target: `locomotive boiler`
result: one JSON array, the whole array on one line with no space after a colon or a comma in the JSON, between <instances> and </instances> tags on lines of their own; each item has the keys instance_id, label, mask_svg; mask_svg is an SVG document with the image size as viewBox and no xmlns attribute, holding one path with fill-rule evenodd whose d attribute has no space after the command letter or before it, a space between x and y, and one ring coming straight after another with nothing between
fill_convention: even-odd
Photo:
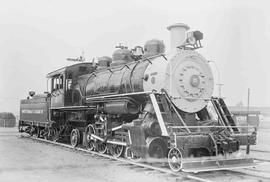
<instances>
[{"instance_id":1,"label":"locomotive boiler","mask_svg":"<svg viewBox=\"0 0 270 182\"><path fill-rule=\"evenodd\" d=\"M124 156L133 160L144 160L157 159L162 161L167 160L170 167L173 171L183 170L188 171L200 171L221 169L238 166L248 166L253 164L253 159L246 157L235 157L234 153L240 153L240 145L246 145L249 154L249 146L255 144L256 138L255 130L246 130L250 133L241 133L225 103L223 98L213 97L214 81L212 72L207 60L200 54L196 50L202 47L201 42L203 35L200 31L190 31L187 25L179 23L168 26L171 36L171 48L166 52L164 42L156 39L147 41L143 47L137 46L132 50L120 45L111 58L106 56L99 58L98 63L89 63L85 62L73 65L51 72L47 76L50 83L51 91L41 95L33 95L29 98L21 101L21 110L19 126L19 130L24 132L51 140L69 140L72 146L84 145L87 149L110 154L116 157ZM209 111L209 103L217 116L218 120L214 120Z\"/></svg>"}]
</instances>

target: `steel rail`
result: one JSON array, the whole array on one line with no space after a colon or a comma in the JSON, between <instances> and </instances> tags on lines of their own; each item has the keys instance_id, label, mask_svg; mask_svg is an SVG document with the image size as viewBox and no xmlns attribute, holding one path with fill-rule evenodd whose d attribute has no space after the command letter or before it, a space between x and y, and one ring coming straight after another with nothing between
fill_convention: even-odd
<instances>
[{"instance_id":1,"label":"steel rail","mask_svg":"<svg viewBox=\"0 0 270 182\"><path fill-rule=\"evenodd\" d=\"M162 167L157 167L147 164L134 162L130 160L122 158L117 158L106 154L102 154L94 151L92 151L78 147L73 147L70 145L62 143L52 141L43 139L41 138L35 138L30 136L26 136L20 135L19 137L32 140L50 144L70 149L79 151L97 156L103 157L109 159L125 163L145 168L164 173L173 175L173 176L181 178L185 178L202 182L213 182L213 181L206 179L205 179L192 175L181 172L181 174L177 173L174 172L169 169L161 168Z\"/></svg>"},{"instance_id":2,"label":"steel rail","mask_svg":"<svg viewBox=\"0 0 270 182\"><path fill-rule=\"evenodd\" d=\"M135 162L122 158L118 158L108 155L99 153L94 151L90 151L82 148L75 147L75 148L67 144L56 142L51 141L39 138L37 138L26 136L21 135L21 138L32 139L34 142L35 140L40 142L47 143L61 147L62 147L90 154L90 155L95 156L103 157L108 159L117 161L129 164L136 166L153 170L172 175L179 178L185 178L194 180L202 182L211 182L212 180L205 179L203 178L188 174L184 172L181 172L181 174L177 173L174 172L169 169L161 168L162 167L157 167L143 163L139 163ZM258 177L258 175L248 173L248 172L243 169L244 170L232 169L224 169L224 171L229 171L241 173L245 175L253 176L254 177ZM270 179L267 177L261 177L264 179ZM252 172L252 169L250 169L248 170ZM260 162L260 158L255 160L259 160Z\"/></svg>"},{"instance_id":3,"label":"steel rail","mask_svg":"<svg viewBox=\"0 0 270 182\"><path fill-rule=\"evenodd\" d=\"M227 126L168 126L171 128L175 128L175 129L179 128L180 129L185 129L186 127L191 128L227 128ZM257 127L253 126L232 126L232 128L253 128L253 129Z\"/></svg>"},{"instance_id":4,"label":"steel rail","mask_svg":"<svg viewBox=\"0 0 270 182\"><path fill-rule=\"evenodd\" d=\"M245 168L241 168L243 169L232 169L228 170L231 171L244 174L247 175L255 177L260 177L267 180L268 182L270 178L270 176L268 172L259 171L254 169ZM258 179L258 181L262 181L260 180Z\"/></svg>"}]
</instances>

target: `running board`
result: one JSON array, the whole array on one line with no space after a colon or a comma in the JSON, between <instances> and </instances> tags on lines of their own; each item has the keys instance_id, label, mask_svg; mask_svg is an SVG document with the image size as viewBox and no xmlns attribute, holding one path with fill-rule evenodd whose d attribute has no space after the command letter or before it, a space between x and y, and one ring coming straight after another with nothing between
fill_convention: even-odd
<instances>
[{"instance_id":1,"label":"running board","mask_svg":"<svg viewBox=\"0 0 270 182\"><path fill-rule=\"evenodd\" d=\"M257 165L257 163L255 163L253 158L233 158L231 159L208 159L197 161L183 161L182 165L182 171L185 172L190 172L194 173L210 171L224 170L228 170L240 168L244 168L253 167Z\"/></svg>"}]
</instances>

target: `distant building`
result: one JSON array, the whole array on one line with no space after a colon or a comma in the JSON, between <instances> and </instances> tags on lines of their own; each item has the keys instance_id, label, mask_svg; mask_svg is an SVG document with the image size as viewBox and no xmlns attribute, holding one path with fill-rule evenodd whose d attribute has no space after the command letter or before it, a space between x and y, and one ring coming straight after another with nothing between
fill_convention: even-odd
<instances>
[{"instance_id":1,"label":"distant building","mask_svg":"<svg viewBox=\"0 0 270 182\"><path fill-rule=\"evenodd\" d=\"M243 126L247 125L252 126L259 126L260 118L261 117L259 117L261 113L259 112L261 111L232 111L233 117L240 126L242 125Z\"/></svg>"},{"instance_id":2,"label":"distant building","mask_svg":"<svg viewBox=\"0 0 270 182\"><path fill-rule=\"evenodd\" d=\"M233 115L233 117L238 127L239 126L245 126L250 127L252 128L240 128L240 131L245 133L251 131L253 131L252 127L253 127L258 128L260 123L260 115L261 115L260 111L245 111L241 110L239 111L231 111L231 112Z\"/></svg>"},{"instance_id":3,"label":"distant building","mask_svg":"<svg viewBox=\"0 0 270 182\"><path fill-rule=\"evenodd\" d=\"M0 112L0 127L15 127L16 125L16 118L13 113L6 112L2 112L1 114Z\"/></svg>"}]
</instances>

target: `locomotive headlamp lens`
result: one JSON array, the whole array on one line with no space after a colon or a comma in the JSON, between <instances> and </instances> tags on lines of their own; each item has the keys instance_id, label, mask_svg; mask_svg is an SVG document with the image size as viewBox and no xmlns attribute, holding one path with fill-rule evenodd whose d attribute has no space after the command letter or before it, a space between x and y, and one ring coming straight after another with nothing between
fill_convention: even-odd
<instances>
[{"instance_id":1,"label":"locomotive headlamp lens","mask_svg":"<svg viewBox=\"0 0 270 182\"><path fill-rule=\"evenodd\" d=\"M187 37L187 41L188 43L193 45L194 43L195 45L196 41L199 41L203 39L203 33L199 31L190 31L192 32L188 32Z\"/></svg>"},{"instance_id":2,"label":"locomotive headlamp lens","mask_svg":"<svg viewBox=\"0 0 270 182\"><path fill-rule=\"evenodd\" d=\"M190 84L194 87L198 87L200 83L200 79L198 75L192 75L190 80Z\"/></svg>"},{"instance_id":3,"label":"locomotive headlamp lens","mask_svg":"<svg viewBox=\"0 0 270 182\"><path fill-rule=\"evenodd\" d=\"M203 33L199 31L195 31L194 30L193 35L196 40L202 40L203 38Z\"/></svg>"}]
</instances>

